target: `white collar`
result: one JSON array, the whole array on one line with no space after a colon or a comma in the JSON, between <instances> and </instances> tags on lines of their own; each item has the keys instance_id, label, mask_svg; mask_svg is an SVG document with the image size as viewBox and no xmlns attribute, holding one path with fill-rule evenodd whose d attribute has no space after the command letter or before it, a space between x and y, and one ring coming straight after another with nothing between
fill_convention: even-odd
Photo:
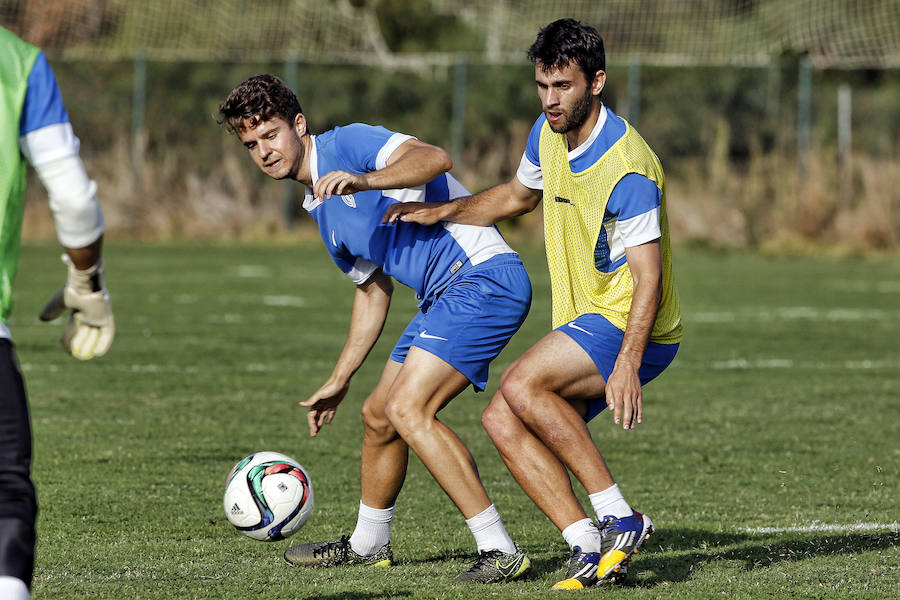
<instances>
[{"instance_id":1,"label":"white collar","mask_svg":"<svg viewBox=\"0 0 900 600\"><path fill-rule=\"evenodd\" d=\"M316 136L310 133L311 143L311 147L309 159L310 176L313 184L319 179L318 171L318 156L316 146ZM307 185L305 197L303 203L303 208L308 211L311 211L323 202L313 195L313 189Z\"/></svg>"},{"instance_id":2,"label":"white collar","mask_svg":"<svg viewBox=\"0 0 900 600\"><path fill-rule=\"evenodd\" d=\"M597 121L594 126L590 135L584 142L567 153L568 161L572 161L585 152L598 137L607 119L607 109L602 103Z\"/></svg>"}]
</instances>

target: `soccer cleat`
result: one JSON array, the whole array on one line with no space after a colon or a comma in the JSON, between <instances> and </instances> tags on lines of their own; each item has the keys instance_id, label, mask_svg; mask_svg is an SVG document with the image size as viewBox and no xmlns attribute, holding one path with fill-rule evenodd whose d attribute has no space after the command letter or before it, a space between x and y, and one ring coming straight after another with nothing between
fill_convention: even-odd
<instances>
[{"instance_id":1,"label":"soccer cleat","mask_svg":"<svg viewBox=\"0 0 900 600\"><path fill-rule=\"evenodd\" d=\"M623 566L602 582L596 578L597 566L602 553L582 553L579 547L575 547L567 569L566 578L556 583L551 589L562 590L578 590L600 584L623 584L627 577L627 567Z\"/></svg>"},{"instance_id":2,"label":"soccer cleat","mask_svg":"<svg viewBox=\"0 0 900 600\"><path fill-rule=\"evenodd\" d=\"M499 550L482 551L472 566L466 571L455 578L454 582L492 583L496 583L514 580L523 576L529 571L531 563L526 554L517 548L515 553L506 553Z\"/></svg>"},{"instance_id":3,"label":"soccer cleat","mask_svg":"<svg viewBox=\"0 0 900 600\"><path fill-rule=\"evenodd\" d=\"M580 547L575 546L572 552L568 565L565 578L554 585L551 589L562 590L579 590L598 584L597 573L598 566L602 556L601 552L582 552Z\"/></svg>"},{"instance_id":4,"label":"soccer cleat","mask_svg":"<svg viewBox=\"0 0 900 600\"><path fill-rule=\"evenodd\" d=\"M294 566L318 567L323 568L347 565L360 565L376 567L387 567L393 565L393 555L389 542L374 554L369 556L359 555L350 547L349 536L343 536L337 541L308 543L289 547L284 553L284 558L287 563Z\"/></svg>"},{"instance_id":5,"label":"soccer cleat","mask_svg":"<svg viewBox=\"0 0 900 600\"><path fill-rule=\"evenodd\" d=\"M617 581L620 574L634 555L638 553L638 548L655 532L651 519L634 510L632 516L621 518L607 516L601 526L601 557L597 567L596 577L599 582L612 581Z\"/></svg>"}]
</instances>

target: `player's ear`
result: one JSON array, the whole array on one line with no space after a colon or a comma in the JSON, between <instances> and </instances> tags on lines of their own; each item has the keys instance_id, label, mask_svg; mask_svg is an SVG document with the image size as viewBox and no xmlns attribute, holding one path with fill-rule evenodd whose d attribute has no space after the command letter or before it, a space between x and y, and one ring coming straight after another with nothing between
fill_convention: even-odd
<instances>
[{"instance_id":1,"label":"player's ear","mask_svg":"<svg viewBox=\"0 0 900 600\"><path fill-rule=\"evenodd\" d=\"M591 82L591 91L593 95L600 95L605 85L606 77L606 73L602 70L598 70L595 74L593 79Z\"/></svg>"},{"instance_id":2,"label":"player's ear","mask_svg":"<svg viewBox=\"0 0 900 600\"><path fill-rule=\"evenodd\" d=\"M303 113L298 113L294 119L294 128L297 133L301 137L307 133L307 124L305 116Z\"/></svg>"}]
</instances>

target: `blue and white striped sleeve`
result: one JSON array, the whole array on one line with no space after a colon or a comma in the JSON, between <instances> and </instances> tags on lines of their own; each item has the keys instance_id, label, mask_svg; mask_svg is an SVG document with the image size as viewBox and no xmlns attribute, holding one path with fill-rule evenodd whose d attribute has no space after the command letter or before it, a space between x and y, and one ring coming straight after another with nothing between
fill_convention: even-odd
<instances>
[{"instance_id":1,"label":"blue and white striped sleeve","mask_svg":"<svg viewBox=\"0 0 900 600\"><path fill-rule=\"evenodd\" d=\"M48 193L50 207L53 213L59 242L67 248L82 248L96 241L104 231L105 225L101 209L96 196L97 186L87 173L79 154L79 141L73 131L55 77L42 51L37 57L29 75L19 130L19 146L24 156L32 165Z\"/></svg>"},{"instance_id":2,"label":"blue and white striped sleeve","mask_svg":"<svg viewBox=\"0 0 900 600\"><path fill-rule=\"evenodd\" d=\"M616 217L616 227L625 247L634 247L661 237L660 219L661 191L653 181L643 175L632 173L622 178L614 189L608 202L606 212Z\"/></svg>"}]
</instances>

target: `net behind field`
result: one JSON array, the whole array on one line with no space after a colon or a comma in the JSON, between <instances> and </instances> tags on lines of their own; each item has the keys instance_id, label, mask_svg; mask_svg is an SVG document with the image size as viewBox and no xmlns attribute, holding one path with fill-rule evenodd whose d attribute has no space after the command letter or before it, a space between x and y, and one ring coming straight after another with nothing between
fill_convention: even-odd
<instances>
[{"instance_id":1,"label":"net behind field","mask_svg":"<svg viewBox=\"0 0 900 600\"><path fill-rule=\"evenodd\" d=\"M781 54L808 54L814 66L821 68L895 68L900 66L900 0L740 0L720 1L698 0L609 0L602 2L588 0L421 0L429 9L476 32L477 45L462 52L484 62L520 63L538 28L557 18L571 16L597 26L617 58L638 55L645 63L663 65L761 65ZM1 0L0 23L47 50L70 57L116 58L144 54L151 58L172 60L263 59L291 55L308 62L401 63L433 64L448 61L438 50L401 57L390 52L393 40L387 39L379 22L378 3L371 0L284 0L262 3L243 0L168 0L153 2L128 2L124 0Z\"/></svg>"}]
</instances>

